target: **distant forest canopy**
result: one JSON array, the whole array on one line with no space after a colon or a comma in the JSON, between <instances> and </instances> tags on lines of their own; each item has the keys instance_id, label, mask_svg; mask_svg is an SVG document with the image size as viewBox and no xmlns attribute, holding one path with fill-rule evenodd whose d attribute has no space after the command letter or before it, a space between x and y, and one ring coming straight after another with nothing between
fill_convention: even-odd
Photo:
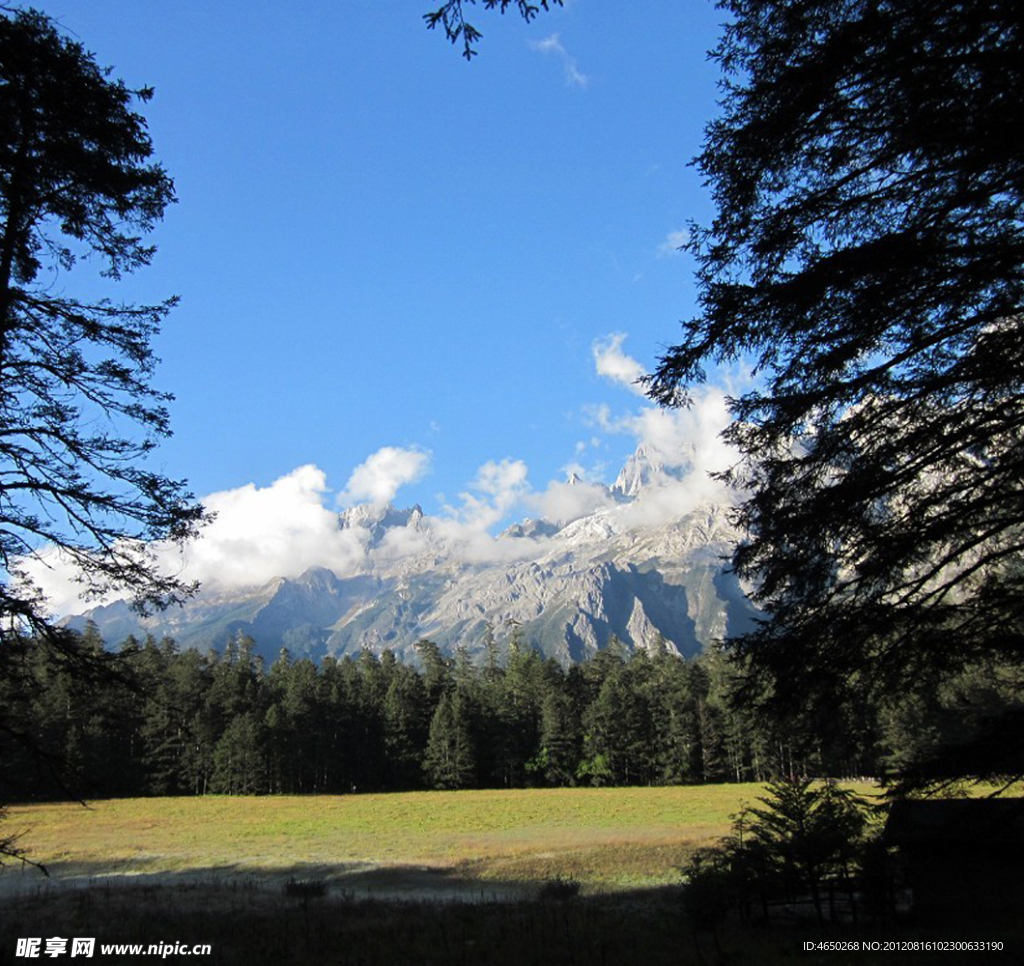
<instances>
[{"instance_id":1,"label":"distant forest canopy","mask_svg":"<svg viewBox=\"0 0 1024 966\"><path fill-rule=\"evenodd\" d=\"M419 667L403 663L388 651L338 659L293 660L285 650L269 668L242 635L221 654L179 649L171 639L127 639L111 654L93 626L60 653L26 638L5 654L0 696L14 738L0 764L0 787L10 800L154 795L342 793L371 791L548 786L655 785L764 780L779 777L903 776L938 748L953 745L977 720L1006 706L1019 689L1018 673L969 670L925 701L875 702L867 692L815 719L798 711L785 727L733 700L737 668L718 653L686 660L664 648L630 653L616 642L583 663L566 668L517 639L502 658L496 645L475 665L464 652L451 658L426 639L417 646Z\"/></svg>"}]
</instances>

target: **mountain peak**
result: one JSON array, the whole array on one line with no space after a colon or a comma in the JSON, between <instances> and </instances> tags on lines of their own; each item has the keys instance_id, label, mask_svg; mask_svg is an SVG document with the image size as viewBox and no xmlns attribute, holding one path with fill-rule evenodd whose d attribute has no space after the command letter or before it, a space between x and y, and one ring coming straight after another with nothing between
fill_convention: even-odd
<instances>
[{"instance_id":1,"label":"mountain peak","mask_svg":"<svg viewBox=\"0 0 1024 966\"><path fill-rule=\"evenodd\" d=\"M560 526L547 520L526 518L523 522L512 525L502 532L501 537L535 539L553 536L561 530Z\"/></svg>"},{"instance_id":2,"label":"mountain peak","mask_svg":"<svg viewBox=\"0 0 1024 966\"><path fill-rule=\"evenodd\" d=\"M322 566L313 566L308 568L290 583L301 586L311 591L332 591L338 584L338 578L332 570Z\"/></svg>"},{"instance_id":3,"label":"mountain peak","mask_svg":"<svg viewBox=\"0 0 1024 966\"><path fill-rule=\"evenodd\" d=\"M635 498L644 487L649 485L663 475L664 467L659 455L647 443L640 443L635 451L626 461L611 488L613 492L628 498Z\"/></svg>"},{"instance_id":4,"label":"mountain peak","mask_svg":"<svg viewBox=\"0 0 1024 966\"><path fill-rule=\"evenodd\" d=\"M611 488L612 493L624 498L636 498L645 487L663 485L671 481L682 479L690 469L688 462L682 462L666 464L663 454L648 443L642 441L627 460Z\"/></svg>"},{"instance_id":5,"label":"mountain peak","mask_svg":"<svg viewBox=\"0 0 1024 966\"><path fill-rule=\"evenodd\" d=\"M409 508L399 509L389 503L381 505L362 504L351 507L341 512L338 517L339 528L343 530L347 529L362 528L370 533L369 547L375 547L382 541L388 530L399 528L410 528L418 531L423 529L424 514L418 503Z\"/></svg>"}]
</instances>

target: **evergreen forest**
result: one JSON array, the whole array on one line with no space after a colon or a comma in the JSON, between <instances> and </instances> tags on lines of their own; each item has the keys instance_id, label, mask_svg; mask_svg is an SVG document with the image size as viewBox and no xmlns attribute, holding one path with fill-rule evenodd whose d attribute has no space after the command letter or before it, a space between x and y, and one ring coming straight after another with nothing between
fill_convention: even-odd
<instances>
[{"instance_id":1,"label":"evergreen forest","mask_svg":"<svg viewBox=\"0 0 1024 966\"><path fill-rule=\"evenodd\" d=\"M515 636L503 654L492 640L480 661L463 652L449 658L432 641L419 641L417 667L401 662L389 651L325 659L320 665L282 653L268 668L256 654L252 639L240 635L221 653L178 648L172 639L125 640L115 652L108 651L94 626L68 638L59 650L26 639L5 654L0 696L12 740L0 766L0 782L16 799L91 798L155 795L344 793L394 790L718 783L801 777L912 777L915 762L927 760L937 747L948 747L1010 702L1019 685L1014 671L988 667L969 670L924 701L878 701L851 686L846 700L814 718L798 709L784 721L753 712L736 666L719 653L683 660L664 644L631 653L618 641L567 669Z\"/></svg>"}]
</instances>

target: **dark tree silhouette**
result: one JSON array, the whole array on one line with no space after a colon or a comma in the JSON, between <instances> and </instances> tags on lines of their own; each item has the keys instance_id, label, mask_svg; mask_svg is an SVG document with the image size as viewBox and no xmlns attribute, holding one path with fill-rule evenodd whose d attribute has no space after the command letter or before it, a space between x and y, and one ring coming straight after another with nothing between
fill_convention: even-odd
<instances>
[{"instance_id":1,"label":"dark tree silhouette","mask_svg":"<svg viewBox=\"0 0 1024 966\"><path fill-rule=\"evenodd\" d=\"M152 543L188 539L205 519L182 484L146 467L145 457L168 432L167 396L149 384L155 361L150 344L174 299L155 305L131 305L66 295L66 277L78 263L90 258L111 281L150 262L154 249L141 241L173 199L173 184L163 168L151 162L152 148L144 119L132 109L135 101L148 101L151 90L133 91L109 76L81 46L62 36L47 16L0 6L0 667L6 680L27 682L25 648L47 646L76 668L76 692L86 696L111 667L110 655L74 646L71 636L53 625L46 604L27 573L27 560L77 566L85 593L116 589L131 596L142 610L186 596L192 588L157 569ZM38 745L38 728L16 718L18 708L9 701L0 705L0 730L5 756L27 756L38 766L71 772L87 731L72 730L62 748L64 770ZM10 836L0 837L0 856L28 861Z\"/></svg>"},{"instance_id":2,"label":"dark tree silhouette","mask_svg":"<svg viewBox=\"0 0 1024 966\"><path fill-rule=\"evenodd\" d=\"M947 680L967 669L1024 661L1024 229L1021 206L1024 189L1024 47L1019 5L1011 0L723 0L731 20L714 55L725 73L723 112L709 127L699 165L713 191L718 213L710 227L694 228L688 248L698 258L702 314L684 325L684 341L666 352L648 386L653 399L682 405L711 364L752 361L759 380L731 406L735 421L727 434L743 456L727 476L746 496L739 518L750 536L734 557L737 571L754 581L767 621L732 644L783 708L817 697L827 705L845 689L876 685L890 695ZM1024 773L1024 743L1018 731L1013 755L1000 754L1000 769Z\"/></svg>"},{"instance_id":3,"label":"dark tree silhouette","mask_svg":"<svg viewBox=\"0 0 1024 966\"><path fill-rule=\"evenodd\" d=\"M155 250L141 241L174 199L172 181L160 165L151 162L152 149L144 118L133 111L134 102L149 100L151 90L133 91L109 76L81 46L62 36L49 18L36 11L0 11L0 489L0 615L4 634L49 629L45 611L23 568L26 559L54 553L81 569L84 591L97 593L113 587L132 596L143 609L186 595L191 589L156 569L151 543L192 537L204 516L182 484L146 467L145 458L169 429L165 404L171 397L149 384L155 361L150 343L174 299L155 305L129 305L65 295L67 273L89 258L111 280L149 263Z\"/></svg>"}]
</instances>

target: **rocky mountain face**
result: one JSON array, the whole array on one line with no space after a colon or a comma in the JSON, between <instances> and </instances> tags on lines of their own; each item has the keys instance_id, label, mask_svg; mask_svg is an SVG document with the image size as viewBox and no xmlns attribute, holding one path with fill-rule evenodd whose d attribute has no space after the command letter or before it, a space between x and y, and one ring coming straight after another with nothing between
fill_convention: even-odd
<instances>
[{"instance_id":1,"label":"rocky mountain face","mask_svg":"<svg viewBox=\"0 0 1024 966\"><path fill-rule=\"evenodd\" d=\"M718 639L749 627L756 613L735 576L726 571L726 558L738 538L724 506L706 502L687 505L683 472L661 465L654 454L642 446L629 460L597 509L567 523L550 520L526 520L494 538L484 557L462 553L419 508L357 506L339 515L339 528L356 528L366 548L365 564L357 572L339 575L320 567L258 587L228 591L206 589L184 606L142 621L124 602L105 605L69 620L73 627L94 621L109 644L131 635L171 636L183 647L220 648L240 632L254 638L258 653L271 662L284 646L296 657L355 654L365 647L411 659L416 641L428 637L449 653L462 646L472 653L481 652L490 633L501 646L515 630L545 654L566 663L582 660L616 637L630 649L666 645L689 657Z\"/></svg>"}]
</instances>

